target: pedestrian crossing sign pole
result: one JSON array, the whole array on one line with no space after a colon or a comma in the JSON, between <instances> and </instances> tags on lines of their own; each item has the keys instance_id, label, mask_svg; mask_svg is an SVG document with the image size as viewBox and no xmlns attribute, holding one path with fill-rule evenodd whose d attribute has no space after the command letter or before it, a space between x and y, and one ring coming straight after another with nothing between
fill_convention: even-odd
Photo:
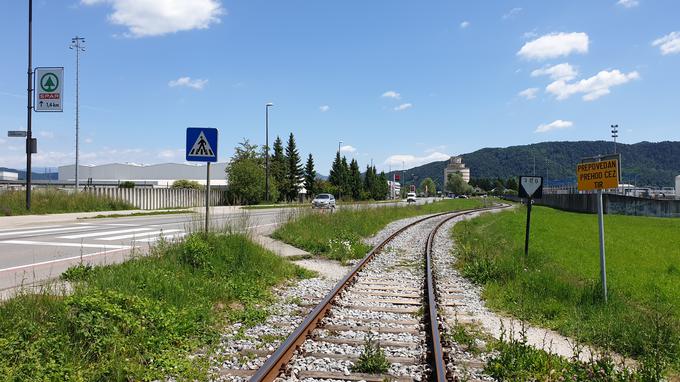
<instances>
[{"instance_id":1,"label":"pedestrian crossing sign pole","mask_svg":"<svg viewBox=\"0 0 680 382\"><path fill-rule=\"evenodd\" d=\"M198 127L188 127L186 133L186 160L196 162L206 162L207 171L206 176L205 201L205 231L209 232L209 218L210 184L210 162L217 162L218 144L218 131L216 128Z\"/></svg>"}]
</instances>

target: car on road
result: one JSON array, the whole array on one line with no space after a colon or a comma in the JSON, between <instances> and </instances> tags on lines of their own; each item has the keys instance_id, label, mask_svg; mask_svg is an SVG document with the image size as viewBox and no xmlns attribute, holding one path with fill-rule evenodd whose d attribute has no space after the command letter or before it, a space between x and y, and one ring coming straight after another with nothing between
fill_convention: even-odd
<instances>
[{"instance_id":1,"label":"car on road","mask_svg":"<svg viewBox=\"0 0 680 382\"><path fill-rule=\"evenodd\" d=\"M323 193L315 196L315 197L312 201L312 208L328 208L332 209L336 208L336 202L334 196L331 194Z\"/></svg>"},{"instance_id":2,"label":"car on road","mask_svg":"<svg viewBox=\"0 0 680 382\"><path fill-rule=\"evenodd\" d=\"M416 201L416 193L412 192L411 192L407 194L407 203L415 203Z\"/></svg>"}]
</instances>

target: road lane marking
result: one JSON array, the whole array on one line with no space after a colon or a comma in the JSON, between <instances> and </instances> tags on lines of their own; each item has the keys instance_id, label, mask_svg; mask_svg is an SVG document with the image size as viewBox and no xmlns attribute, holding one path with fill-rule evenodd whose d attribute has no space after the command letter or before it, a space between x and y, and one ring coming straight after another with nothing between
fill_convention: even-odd
<instances>
[{"instance_id":1,"label":"road lane marking","mask_svg":"<svg viewBox=\"0 0 680 382\"><path fill-rule=\"evenodd\" d=\"M44 229L51 228L64 227L64 225L49 225L45 226L29 227L10 228L0 229L0 232L7 232L20 230L33 229Z\"/></svg>"},{"instance_id":2,"label":"road lane marking","mask_svg":"<svg viewBox=\"0 0 680 382\"><path fill-rule=\"evenodd\" d=\"M123 235L110 237L106 237L95 239L98 240L103 240L108 241L128 239L133 238L146 237L156 235L161 235L165 233L178 232L183 230L177 229L171 229L169 230L164 230L149 232L140 232L142 233Z\"/></svg>"},{"instance_id":3,"label":"road lane marking","mask_svg":"<svg viewBox=\"0 0 680 382\"><path fill-rule=\"evenodd\" d=\"M97 244L72 243L56 242L30 241L32 240L2 240L0 244L30 245L57 246L66 247L89 248L119 249L128 249L132 247L128 245L119 245Z\"/></svg>"},{"instance_id":4,"label":"road lane marking","mask_svg":"<svg viewBox=\"0 0 680 382\"><path fill-rule=\"evenodd\" d=\"M6 232L0 232L0 236L34 234L55 232L73 230L77 230L85 228L95 228L92 226L78 226L76 227L57 228L45 229L36 229L20 231Z\"/></svg>"},{"instance_id":5,"label":"road lane marking","mask_svg":"<svg viewBox=\"0 0 680 382\"><path fill-rule=\"evenodd\" d=\"M0 269L0 272L11 271L27 268L36 267L49 264L74 260L78 260L91 257L102 255L108 255L123 251L130 249L131 248L121 248L116 250L96 252L89 254L82 255L65 258L46 261L24 265Z\"/></svg>"},{"instance_id":6,"label":"road lane marking","mask_svg":"<svg viewBox=\"0 0 680 382\"><path fill-rule=\"evenodd\" d=\"M162 238L166 240L173 239L175 239L183 237L187 234L184 232L185 233L180 233L168 235L163 235ZM156 236L158 237L154 237L138 240L136 241L140 242L152 243L159 240L160 240L161 236Z\"/></svg>"},{"instance_id":7,"label":"road lane marking","mask_svg":"<svg viewBox=\"0 0 680 382\"><path fill-rule=\"evenodd\" d=\"M100 231L91 233L79 234L63 236L57 237L60 239L77 239L95 237L100 236L113 235L117 234L133 232L146 231L150 230L150 228L133 228L135 229L130 229L110 231Z\"/></svg>"}]
</instances>

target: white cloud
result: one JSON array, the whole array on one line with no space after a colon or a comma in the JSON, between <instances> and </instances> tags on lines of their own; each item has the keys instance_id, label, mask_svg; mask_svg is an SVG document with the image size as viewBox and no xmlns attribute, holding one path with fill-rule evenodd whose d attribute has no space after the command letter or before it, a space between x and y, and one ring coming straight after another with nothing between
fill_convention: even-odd
<instances>
[{"instance_id":1,"label":"white cloud","mask_svg":"<svg viewBox=\"0 0 680 382\"><path fill-rule=\"evenodd\" d=\"M322 112L326 112L330 110L330 106L328 105L323 105L319 107L319 110Z\"/></svg>"},{"instance_id":2,"label":"white cloud","mask_svg":"<svg viewBox=\"0 0 680 382\"><path fill-rule=\"evenodd\" d=\"M462 22L461 22L459 26L461 29L465 29L469 27L470 26L470 22L468 21L464 21Z\"/></svg>"},{"instance_id":3,"label":"white cloud","mask_svg":"<svg viewBox=\"0 0 680 382\"><path fill-rule=\"evenodd\" d=\"M189 77L181 77L177 79L169 81L168 86L173 87L187 87L192 88L197 90L201 90L204 88L208 81L207 79L192 79Z\"/></svg>"},{"instance_id":4,"label":"white cloud","mask_svg":"<svg viewBox=\"0 0 680 382\"><path fill-rule=\"evenodd\" d=\"M567 63L562 63L552 66L546 67L532 71L531 74L532 77L543 76L549 76L553 80L563 80L568 81L574 79L578 75L578 71L574 67Z\"/></svg>"},{"instance_id":5,"label":"white cloud","mask_svg":"<svg viewBox=\"0 0 680 382\"><path fill-rule=\"evenodd\" d=\"M431 153L439 151L444 151L447 147L447 145L437 145L439 146L432 147L425 150L425 153Z\"/></svg>"},{"instance_id":6,"label":"white cloud","mask_svg":"<svg viewBox=\"0 0 680 382\"><path fill-rule=\"evenodd\" d=\"M411 108L414 106L410 103L404 103L394 107L394 109L392 110L399 111L403 111Z\"/></svg>"},{"instance_id":7,"label":"white cloud","mask_svg":"<svg viewBox=\"0 0 680 382\"><path fill-rule=\"evenodd\" d=\"M601 71L594 76L572 83L568 83L563 80L557 80L547 86L546 91L555 95L558 100L564 100L575 94L583 93L583 100L588 101L594 100L610 93L610 87L617 86L639 78L638 72L634 71L626 74L616 70L610 71Z\"/></svg>"},{"instance_id":8,"label":"white cloud","mask_svg":"<svg viewBox=\"0 0 680 382\"><path fill-rule=\"evenodd\" d=\"M569 121L560 120L556 120L548 124L541 124L536 128L535 133L543 133L548 132L553 130L562 129L568 128L573 126L573 122Z\"/></svg>"},{"instance_id":9,"label":"white cloud","mask_svg":"<svg viewBox=\"0 0 680 382\"><path fill-rule=\"evenodd\" d=\"M528 88L518 93L518 95L523 97L527 99L528 100L535 98L537 93L539 89L537 88Z\"/></svg>"},{"instance_id":10,"label":"white cloud","mask_svg":"<svg viewBox=\"0 0 680 382\"><path fill-rule=\"evenodd\" d=\"M88 137L89 138L85 138L84 141L85 144L89 144L93 143L93 139Z\"/></svg>"},{"instance_id":11,"label":"white cloud","mask_svg":"<svg viewBox=\"0 0 680 382\"><path fill-rule=\"evenodd\" d=\"M183 149L166 149L158 152L157 157L164 160L183 160L184 158L185 150Z\"/></svg>"},{"instance_id":12,"label":"white cloud","mask_svg":"<svg viewBox=\"0 0 680 382\"><path fill-rule=\"evenodd\" d=\"M579 53L584 54L588 52L589 38L587 34L582 32L574 32L572 33L553 33L545 35L524 44L517 54L519 56L526 59L542 60L552 58L567 56L573 53Z\"/></svg>"},{"instance_id":13,"label":"white cloud","mask_svg":"<svg viewBox=\"0 0 680 382\"><path fill-rule=\"evenodd\" d=\"M157 36L196 29L207 29L213 24L220 22L220 16L227 14L218 0L81 0L81 3L86 5L105 4L110 5L114 11L107 18L114 24L126 27L129 31L125 35L129 37L140 37Z\"/></svg>"},{"instance_id":14,"label":"white cloud","mask_svg":"<svg viewBox=\"0 0 680 382\"><path fill-rule=\"evenodd\" d=\"M46 139L53 139L55 135L54 134L53 132L49 131L43 131L45 130L38 132L39 137Z\"/></svg>"},{"instance_id":15,"label":"white cloud","mask_svg":"<svg viewBox=\"0 0 680 382\"><path fill-rule=\"evenodd\" d=\"M410 168L436 161L440 161L449 159L451 157L449 155L439 152L433 152L425 156L419 156L404 154L400 154L392 155L387 158L384 163L385 166L391 166L401 168L402 164L406 168Z\"/></svg>"},{"instance_id":16,"label":"white cloud","mask_svg":"<svg viewBox=\"0 0 680 382\"><path fill-rule=\"evenodd\" d=\"M513 18L522 11L522 8L517 7L510 10L510 11L502 16L502 19L509 19Z\"/></svg>"},{"instance_id":17,"label":"white cloud","mask_svg":"<svg viewBox=\"0 0 680 382\"><path fill-rule=\"evenodd\" d=\"M639 1L637 0L618 0L617 3L617 4L622 6L626 8L630 8L635 7L639 5Z\"/></svg>"},{"instance_id":18,"label":"white cloud","mask_svg":"<svg viewBox=\"0 0 680 382\"><path fill-rule=\"evenodd\" d=\"M354 153L358 150L354 147L350 145L345 145L340 147L340 152L350 153Z\"/></svg>"},{"instance_id":19,"label":"white cloud","mask_svg":"<svg viewBox=\"0 0 680 382\"><path fill-rule=\"evenodd\" d=\"M400 99L401 97L400 93L399 93L395 91L387 91L383 93L381 97L385 98Z\"/></svg>"},{"instance_id":20,"label":"white cloud","mask_svg":"<svg viewBox=\"0 0 680 382\"><path fill-rule=\"evenodd\" d=\"M653 41L652 46L659 46L660 50L663 55L674 54L680 53L680 32L674 31L667 35Z\"/></svg>"}]
</instances>

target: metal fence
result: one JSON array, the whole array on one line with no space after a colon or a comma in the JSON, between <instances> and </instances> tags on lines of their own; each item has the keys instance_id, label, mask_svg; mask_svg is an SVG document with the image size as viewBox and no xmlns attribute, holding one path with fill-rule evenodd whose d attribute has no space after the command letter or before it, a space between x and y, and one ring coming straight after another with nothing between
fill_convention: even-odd
<instances>
[{"instance_id":1,"label":"metal fence","mask_svg":"<svg viewBox=\"0 0 680 382\"><path fill-rule=\"evenodd\" d=\"M85 188L83 191L99 196L125 201L141 209L155 209L174 208L195 207L205 205L205 191L192 189L152 188L124 188L102 187ZM211 189L210 194L210 206L224 205L226 200L224 189Z\"/></svg>"}]
</instances>

